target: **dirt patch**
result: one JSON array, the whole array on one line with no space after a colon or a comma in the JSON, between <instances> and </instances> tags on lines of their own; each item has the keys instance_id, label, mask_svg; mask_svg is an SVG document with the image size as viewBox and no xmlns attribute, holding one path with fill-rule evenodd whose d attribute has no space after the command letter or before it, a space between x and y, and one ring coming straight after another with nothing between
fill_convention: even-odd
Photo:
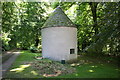
<instances>
[{"instance_id":1,"label":"dirt patch","mask_svg":"<svg viewBox=\"0 0 120 80\"><path fill-rule=\"evenodd\" d=\"M47 77L57 76L66 74L70 74L76 72L76 69L75 68L70 66L71 65L63 64L62 64L58 62L49 60L50 59L43 59L41 60L37 60L33 62L24 62L24 64L31 64L31 65L39 74L44 76Z\"/></svg>"}]
</instances>

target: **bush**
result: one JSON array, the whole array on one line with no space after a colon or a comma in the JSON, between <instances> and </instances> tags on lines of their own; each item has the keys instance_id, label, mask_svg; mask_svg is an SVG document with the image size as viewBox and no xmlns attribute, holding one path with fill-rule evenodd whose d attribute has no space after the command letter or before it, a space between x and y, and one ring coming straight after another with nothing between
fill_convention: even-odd
<instances>
[{"instance_id":1,"label":"bush","mask_svg":"<svg viewBox=\"0 0 120 80\"><path fill-rule=\"evenodd\" d=\"M11 49L9 45L8 45L3 42L2 45L2 51L7 51Z\"/></svg>"},{"instance_id":2,"label":"bush","mask_svg":"<svg viewBox=\"0 0 120 80\"><path fill-rule=\"evenodd\" d=\"M33 47L30 47L30 51L34 53L38 52L38 48L35 47L35 46L31 46Z\"/></svg>"}]
</instances>

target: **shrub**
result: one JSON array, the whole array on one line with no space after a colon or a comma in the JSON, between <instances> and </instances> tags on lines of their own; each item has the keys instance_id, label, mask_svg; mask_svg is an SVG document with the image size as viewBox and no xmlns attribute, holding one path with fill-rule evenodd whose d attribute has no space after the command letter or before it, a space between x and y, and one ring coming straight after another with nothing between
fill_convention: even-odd
<instances>
[{"instance_id":1,"label":"shrub","mask_svg":"<svg viewBox=\"0 0 120 80\"><path fill-rule=\"evenodd\" d=\"M35 46L31 46L33 47L30 47L30 51L34 53L38 52L38 48L35 47Z\"/></svg>"},{"instance_id":2,"label":"shrub","mask_svg":"<svg viewBox=\"0 0 120 80\"><path fill-rule=\"evenodd\" d=\"M7 51L11 49L9 45L4 42L2 42L2 51Z\"/></svg>"}]
</instances>

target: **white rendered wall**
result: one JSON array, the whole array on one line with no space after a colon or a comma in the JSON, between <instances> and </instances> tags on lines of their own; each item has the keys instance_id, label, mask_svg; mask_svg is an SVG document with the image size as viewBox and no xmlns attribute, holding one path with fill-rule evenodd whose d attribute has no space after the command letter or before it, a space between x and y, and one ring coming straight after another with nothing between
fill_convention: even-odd
<instances>
[{"instance_id":1,"label":"white rendered wall","mask_svg":"<svg viewBox=\"0 0 120 80\"><path fill-rule=\"evenodd\" d=\"M71 27L49 27L51 28L46 28L42 29L42 56L45 58L47 58L58 61L65 60L69 60L78 58L77 57L77 28ZM70 49L75 49L75 54L70 54Z\"/></svg>"}]
</instances>

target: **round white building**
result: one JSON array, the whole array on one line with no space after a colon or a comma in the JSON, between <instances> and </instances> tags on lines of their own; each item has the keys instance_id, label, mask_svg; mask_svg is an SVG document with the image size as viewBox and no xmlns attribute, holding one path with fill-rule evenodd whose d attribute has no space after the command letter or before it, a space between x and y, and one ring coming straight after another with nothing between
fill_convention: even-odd
<instances>
[{"instance_id":1,"label":"round white building","mask_svg":"<svg viewBox=\"0 0 120 80\"><path fill-rule=\"evenodd\" d=\"M47 58L57 61L66 60L66 61L74 59L78 58L77 57L77 29L76 27L72 22L62 10L60 7L57 7L55 10L50 16L46 22L43 26L41 31L42 33L42 56L43 58Z\"/></svg>"}]
</instances>

